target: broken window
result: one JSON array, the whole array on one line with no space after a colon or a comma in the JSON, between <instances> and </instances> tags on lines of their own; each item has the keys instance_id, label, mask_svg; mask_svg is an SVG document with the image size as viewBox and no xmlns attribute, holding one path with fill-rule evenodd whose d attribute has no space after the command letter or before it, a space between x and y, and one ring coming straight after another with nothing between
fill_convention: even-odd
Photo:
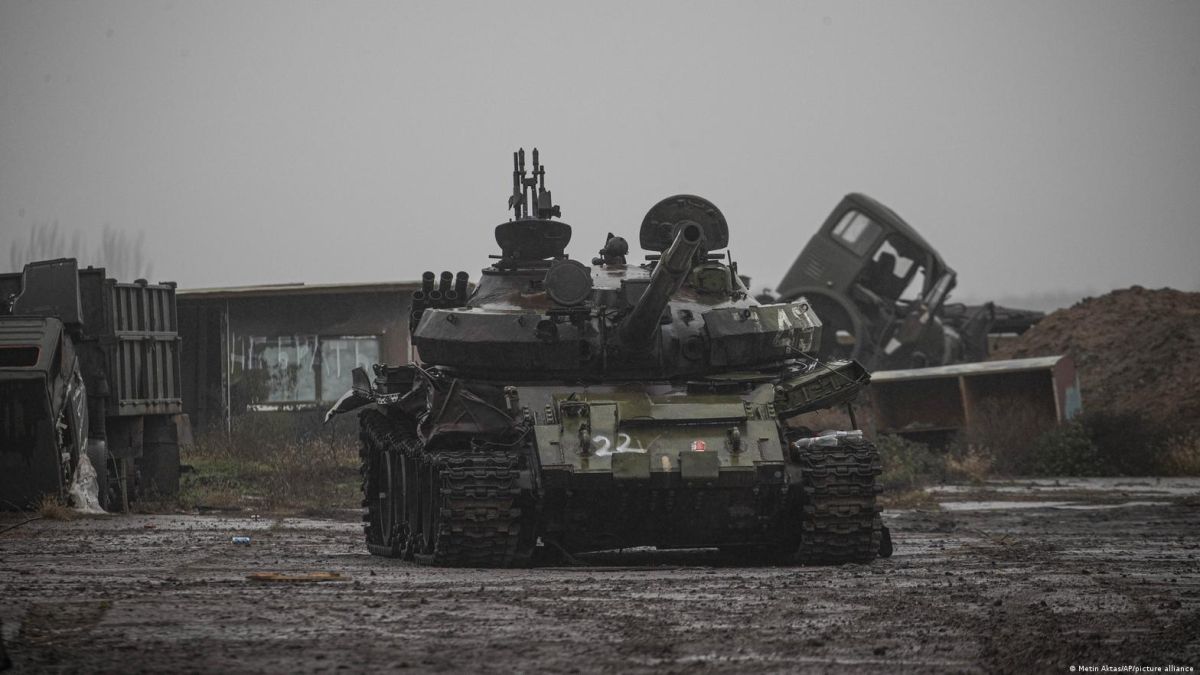
<instances>
[{"instance_id":1,"label":"broken window","mask_svg":"<svg viewBox=\"0 0 1200 675\"><path fill-rule=\"evenodd\" d=\"M352 387L351 373L355 367L362 367L369 373L373 364L380 362L379 341L377 337L351 337L323 338L321 342L321 372L322 378L321 401L335 401Z\"/></svg>"},{"instance_id":2,"label":"broken window","mask_svg":"<svg viewBox=\"0 0 1200 675\"><path fill-rule=\"evenodd\" d=\"M267 381L266 402L313 402L318 401L316 375L313 367L316 350L316 340L314 336L281 336L273 338L264 338L251 344L251 368L265 370Z\"/></svg>"},{"instance_id":3,"label":"broken window","mask_svg":"<svg viewBox=\"0 0 1200 675\"><path fill-rule=\"evenodd\" d=\"M863 256L870 250L881 230L880 226L865 215L860 212L851 210L846 213L833 231L834 236L858 255Z\"/></svg>"},{"instance_id":4,"label":"broken window","mask_svg":"<svg viewBox=\"0 0 1200 675\"><path fill-rule=\"evenodd\" d=\"M892 234L880 246L873 257L871 264L863 270L860 283L881 297L891 300L901 300L910 301L920 299L924 288L925 278L925 270L914 247L905 239Z\"/></svg>"},{"instance_id":5,"label":"broken window","mask_svg":"<svg viewBox=\"0 0 1200 675\"><path fill-rule=\"evenodd\" d=\"M5 347L0 347L0 367L5 368L24 368L36 366L40 355L40 349L36 346L17 346L13 347L7 346Z\"/></svg>"},{"instance_id":6,"label":"broken window","mask_svg":"<svg viewBox=\"0 0 1200 675\"><path fill-rule=\"evenodd\" d=\"M899 297L900 301L913 302L923 299L926 280L926 270L924 265L916 265L916 271Z\"/></svg>"},{"instance_id":7,"label":"broken window","mask_svg":"<svg viewBox=\"0 0 1200 675\"><path fill-rule=\"evenodd\" d=\"M230 352L230 378L231 397L237 406L269 407L279 404L314 404L334 401L351 388L351 372L357 365L367 368L380 361L379 340L378 336L342 336L293 335L289 336L234 336Z\"/></svg>"}]
</instances>

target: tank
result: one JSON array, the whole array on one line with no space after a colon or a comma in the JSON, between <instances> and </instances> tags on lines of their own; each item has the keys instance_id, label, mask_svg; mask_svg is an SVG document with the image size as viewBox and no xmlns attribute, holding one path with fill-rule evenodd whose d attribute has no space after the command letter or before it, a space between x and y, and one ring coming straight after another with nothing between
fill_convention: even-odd
<instances>
[{"instance_id":1,"label":"tank","mask_svg":"<svg viewBox=\"0 0 1200 675\"><path fill-rule=\"evenodd\" d=\"M637 232L645 263L629 262L628 240L610 233L589 265L566 254L572 232L545 186L545 171L534 148L528 172L523 149L514 154L510 219L493 230L500 252L473 283L465 272L426 273L411 302L412 364L355 370L354 384L326 416L359 410L366 546L371 553L434 565L484 567L523 566L547 553L558 555L630 547L686 548L715 547L754 559L812 564L864 563L891 551L876 501L880 463L877 449L859 431L818 429L811 413L849 403L870 378L860 364L819 358L821 322L803 296L786 303L760 304L751 297L728 251L729 227L721 211L705 198L683 194L667 197L648 210Z\"/></svg>"}]
</instances>

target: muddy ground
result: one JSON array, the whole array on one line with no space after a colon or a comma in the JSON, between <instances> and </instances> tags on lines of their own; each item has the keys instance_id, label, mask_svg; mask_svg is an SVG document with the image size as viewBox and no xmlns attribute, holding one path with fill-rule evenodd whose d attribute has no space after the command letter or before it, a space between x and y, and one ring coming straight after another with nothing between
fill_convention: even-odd
<instances>
[{"instance_id":1,"label":"muddy ground","mask_svg":"<svg viewBox=\"0 0 1200 675\"><path fill-rule=\"evenodd\" d=\"M134 516L31 522L0 535L0 611L4 641L18 672L282 672L305 671L588 672L779 671L858 672L1069 672L1070 666L1200 666L1200 480L1042 483L938 491L935 506L886 512L896 545L896 556L870 565L829 568L737 567L710 551L679 553L640 550L589 556L590 566L487 571L420 568L366 555L354 521L177 515ZM338 572L345 580L316 583L251 581L247 574L269 572ZM250 545L231 544L234 535L250 535ZM0 529L19 521L12 513L0 520Z\"/></svg>"}]
</instances>

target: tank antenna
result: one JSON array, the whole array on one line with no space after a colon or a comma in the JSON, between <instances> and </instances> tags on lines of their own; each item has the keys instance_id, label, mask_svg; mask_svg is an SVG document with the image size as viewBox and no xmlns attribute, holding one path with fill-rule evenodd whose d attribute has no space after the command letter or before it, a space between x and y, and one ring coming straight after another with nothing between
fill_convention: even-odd
<instances>
[{"instance_id":1,"label":"tank antenna","mask_svg":"<svg viewBox=\"0 0 1200 675\"><path fill-rule=\"evenodd\" d=\"M559 206L553 204L550 191L545 189L545 166L539 163L538 150L534 147L533 154L533 161L534 167L533 178L530 182L531 187L537 186L536 201L536 209L537 217L541 219L548 219L552 217L561 217L561 211Z\"/></svg>"},{"instance_id":2,"label":"tank antenna","mask_svg":"<svg viewBox=\"0 0 1200 675\"><path fill-rule=\"evenodd\" d=\"M513 162L512 193L509 198L508 203L508 208L514 210L514 219L520 219L522 216L520 204L522 199L522 190L523 176L520 167L520 163L517 152L513 152Z\"/></svg>"},{"instance_id":3,"label":"tank antenna","mask_svg":"<svg viewBox=\"0 0 1200 675\"><path fill-rule=\"evenodd\" d=\"M530 182L530 179L526 177L525 162L525 152L523 148L519 150L520 168L522 179L522 195L521 199L522 211L521 217L526 219L529 215L529 202L528 198Z\"/></svg>"},{"instance_id":4,"label":"tank antenna","mask_svg":"<svg viewBox=\"0 0 1200 675\"><path fill-rule=\"evenodd\" d=\"M513 221L531 217L529 199L531 189L537 189L533 196L536 217L540 219L548 219L552 217L561 217L561 208L553 204L550 191L545 189L545 167L540 163L538 150L534 148L532 152L533 175L527 175L525 167L525 152L523 148L514 153L513 190L508 202L509 208L513 210Z\"/></svg>"}]
</instances>

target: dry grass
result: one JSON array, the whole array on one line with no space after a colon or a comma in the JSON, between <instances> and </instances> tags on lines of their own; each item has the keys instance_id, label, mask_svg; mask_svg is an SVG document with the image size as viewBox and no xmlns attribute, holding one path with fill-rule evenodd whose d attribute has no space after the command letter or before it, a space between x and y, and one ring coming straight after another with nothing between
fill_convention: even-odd
<instances>
[{"instance_id":1,"label":"dry grass","mask_svg":"<svg viewBox=\"0 0 1200 675\"><path fill-rule=\"evenodd\" d=\"M879 450L883 470L880 479L886 493L900 493L919 489L925 486L944 482L951 478L947 474L947 456L944 451L936 450L925 444L911 441L899 436L891 435L882 435L876 439L875 443Z\"/></svg>"},{"instance_id":2,"label":"dry grass","mask_svg":"<svg viewBox=\"0 0 1200 675\"><path fill-rule=\"evenodd\" d=\"M357 508L360 502L359 461L357 443L350 434L334 435L329 428L305 429L286 417L247 415L235 421L232 431L212 430L198 435L194 446L182 451L182 462L193 469L181 477L180 503L186 508L226 510L249 510L265 513L328 515L340 510Z\"/></svg>"},{"instance_id":3,"label":"dry grass","mask_svg":"<svg viewBox=\"0 0 1200 675\"><path fill-rule=\"evenodd\" d=\"M958 466L969 479L977 482L995 471L1002 474L1011 475L1023 473L1031 462L1030 454L1039 435L1038 430L1053 427L1053 420L1046 419L1041 411L1019 397L997 397L983 400L976 404L970 432L961 436L954 454Z\"/></svg>"},{"instance_id":4,"label":"dry grass","mask_svg":"<svg viewBox=\"0 0 1200 675\"><path fill-rule=\"evenodd\" d=\"M899 493L944 482L980 484L996 478L1072 476L1200 476L1200 432L1165 428L1141 414L1092 411L1047 429L1048 422L1011 400L996 399L981 405L972 431L953 437L946 448L934 448L896 436L884 435L876 439L883 465L882 481L886 492Z\"/></svg>"},{"instance_id":5,"label":"dry grass","mask_svg":"<svg viewBox=\"0 0 1200 675\"><path fill-rule=\"evenodd\" d=\"M342 419L336 435L328 426L298 424L287 416L249 415L236 420L231 434L218 429L197 435L196 445L183 449L182 462L194 469L182 476L179 504L186 508L246 511L279 514L327 515L359 508L361 498L356 428L353 418ZM1109 469L1095 443L1104 439L1076 420L1030 442L1025 431L1005 428L1003 421L1021 426L1011 412L1005 416L995 409L993 435L959 439L944 451L892 436L878 437L884 470L881 480L886 489L881 501L887 508L935 508L936 500L920 488L946 482L980 484L993 477L1020 475L1200 475L1200 433L1171 436L1161 452L1141 460L1153 463L1149 474ZM38 512L49 518L70 517L70 511L58 503L43 504ZM1127 439L1114 439L1113 445L1131 455Z\"/></svg>"},{"instance_id":6,"label":"dry grass","mask_svg":"<svg viewBox=\"0 0 1200 675\"><path fill-rule=\"evenodd\" d=\"M1158 458L1161 472L1165 475L1184 476L1200 476L1200 432L1193 431L1173 436L1168 439L1160 457Z\"/></svg>"},{"instance_id":7,"label":"dry grass","mask_svg":"<svg viewBox=\"0 0 1200 675\"><path fill-rule=\"evenodd\" d=\"M76 514L55 495L45 494L38 503L36 511L39 516L46 519L64 521L73 519Z\"/></svg>"},{"instance_id":8,"label":"dry grass","mask_svg":"<svg viewBox=\"0 0 1200 675\"><path fill-rule=\"evenodd\" d=\"M1024 462L1010 467L1009 475L1114 476L1200 476L1200 433L1193 431L1179 431L1160 425L1141 413L1116 413L1094 410L1061 424L1037 438L1023 458Z\"/></svg>"},{"instance_id":9,"label":"dry grass","mask_svg":"<svg viewBox=\"0 0 1200 675\"><path fill-rule=\"evenodd\" d=\"M958 480L966 480L975 484L981 484L993 475L995 461L991 453L973 447L969 447L959 452L952 452L945 457L947 477Z\"/></svg>"}]
</instances>

